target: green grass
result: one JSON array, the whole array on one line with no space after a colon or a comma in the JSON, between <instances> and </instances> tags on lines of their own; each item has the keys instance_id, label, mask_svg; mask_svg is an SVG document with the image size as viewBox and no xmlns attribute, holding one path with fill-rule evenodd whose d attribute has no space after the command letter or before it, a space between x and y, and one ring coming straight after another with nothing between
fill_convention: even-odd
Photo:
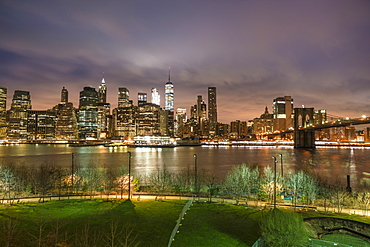
<instances>
[{"instance_id":1,"label":"green grass","mask_svg":"<svg viewBox=\"0 0 370 247\"><path fill-rule=\"evenodd\" d=\"M166 246L179 215L186 201L168 200L161 202L150 200L135 201L113 200L108 201L100 200L75 200L53 201L42 203L36 203L19 204L11 206L7 205L0 205L0 246L6 246L5 240L12 241L13 246L38 246L38 240L42 239L42 246L53 246L57 243L67 243L73 246L108 246L112 244L112 230L116 230L114 242L126 240L144 247L159 246ZM176 247L185 246L251 246L261 235L259 226L260 218L266 211L228 204L195 202L185 216L178 233L172 246ZM344 218L369 223L370 219L354 215L325 214L314 212L303 212L299 213L304 217L316 217L323 216Z\"/></svg>"},{"instance_id":2,"label":"green grass","mask_svg":"<svg viewBox=\"0 0 370 247\"><path fill-rule=\"evenodd\" d=\"M299 214L302 215L303 218L320 217L331 217L340 218L344 219L357 221L365 223L370 224L370 217L366 217L353 214L349 214L339 213L341 214L335 213L326 213L322 212L304 211L300 211Z\"/></svg>"},{"instance_id":3,"label":"green grass","mask_svg":"<svg viewBox=\"0 0 370 247\"><path fill-rule=\"evenodd\" d=\"M164 202L150 201L128 201L114 200L107 202L100 200L67 200L65 201L52 201L44 203L37 203L19 204L12 206L0 206L0 227L5 229L3 236L0 233L0 246L5 245L4 241L11 239L16 242L17 246L34 246L40 238L45 246L55 246L55 243L68 243L74 246L83 246L82 240L88 241L88 246L108 246L112 241L112 230L116 230L115 236L116 241L121 240L125 236L134 243L139 243L139 246L166 246L172 230L176 223L176 220L186 201L168 201ZM133 231L129 237L128 234L131 230Z\"/></svg>"},{"instance_id":4,"label":"green grass","mask_svg":"<svg viewBox=\"0 0 370 247\"><path fill-rule=\"evenodd\" d=\"M261 210L251 209L241 206L237 206L229 204L220 204L216 203L212 204L206 203L195 203L190 208L182 221L182 225L179 229L179 233L175 237L172 246L176 247L185 246L252 246L255 241L260 237L259 224L259 219L261 215Z\"/></svg>"},{"instance_id":5,"label":"green grass","mask_svg":"<svg viewBox=\"0 0 370 247\"><path fill-rule=\"evenodd\" d=\"M370 243L358 238L351 236L343 234L327 234L323 236L322 239L326 241L330 241L332 242L344 244L348 245L353 246L370 247Z\"/></svg>"}]
</instances>

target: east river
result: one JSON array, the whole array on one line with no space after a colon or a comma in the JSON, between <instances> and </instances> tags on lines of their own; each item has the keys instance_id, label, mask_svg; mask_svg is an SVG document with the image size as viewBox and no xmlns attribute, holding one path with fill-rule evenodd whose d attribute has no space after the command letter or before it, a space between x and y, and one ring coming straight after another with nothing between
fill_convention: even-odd
<instances>
[{"instance_id":1,"label":"east river","mask_svg":"<svg viewBox=\"0 0 370 247\"><path fill-rule=\"evenodd\" d=\"M159 168L166 167L169 171L178 172L194 168L196 161L198 172L205 171L215 174L221 180L233 166L244 163L264 167L273 165L273 155L278 159L277 167L280 172L281 154L282 156L284 172L290 170L307 170L319 175L333 183L339 180L345 184L347 175L351 176L351 186L355 187L366 181L370 184L370 166L369 162L370 156L370 148L357 148L321 147L311 150L295 149L289 146L274 146L270 147L262 146L224 147L203 146L195 147L151 148L105 147L101 146L89 147L71 147L64 145L21 144L10 146L0 146L0 164L22 165L38 167L42 164L47 164L67 167L71 167L73 152L75 157L75 163L81 167L87 166L90 162L102 167L111 167L128 166L128 151L132 153L131 165L133 174L140 175L145 175ZM197 160L193 157L196 153Z\"/></svg>"}]
</instances>

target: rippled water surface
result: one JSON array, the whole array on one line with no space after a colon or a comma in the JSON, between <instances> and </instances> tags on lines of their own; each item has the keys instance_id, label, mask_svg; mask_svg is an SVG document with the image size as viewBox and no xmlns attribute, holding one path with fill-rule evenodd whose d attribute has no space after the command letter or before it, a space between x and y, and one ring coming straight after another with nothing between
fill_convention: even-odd
<instances>
[{"instance_id":1,"label":"rippled water surface","mask_svg":"<svg viewBox=\"0 0 370 247\"><path fill-rule=\"evenodd\" d=\"M165 166L169 170L175 172L193 168L195 163L194 153L197 155L197 165L198 171L206 170L221 178L225 176L232 166L243 163L257 165L264 167L273 165L273 156L277 157L279 170L281 162L280 153L282 157L284 171L291 169L299 169L308 170L318 174L332 182L339 180L345 183L347 175L351 175L351 182L353 186L368 180L370 173L370 148L327 148L321 147L311 150L302 150L284 146L285 147L210 147L206 146L198 147L152 148L130 148L126 147L110 148L101 146L93 147L70 147L66 145L37 145L24 144L15 146L0 146L0 162L15 165L24 165L37 167L43 163L69 167L72 162L72 153L74 153L76 165L85 166L92 163L100 166L111 167L128 166L128 151L132 152L132 171L137 174L147 174L154 170Z\"/></svg>"}]
</instances>

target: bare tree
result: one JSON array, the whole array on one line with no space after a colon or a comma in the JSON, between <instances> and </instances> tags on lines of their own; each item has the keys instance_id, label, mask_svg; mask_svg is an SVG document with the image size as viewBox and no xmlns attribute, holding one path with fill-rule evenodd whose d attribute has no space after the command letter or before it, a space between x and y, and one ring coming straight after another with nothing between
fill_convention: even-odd
<instances>
[{"instance_id":1,"label":"bare tree","mask_svg":"<svg viewBox=\"0 0 370 247\"><path fill-rule=\"evenodd\" d=\"M204 170L201 173L200 178L200 182L205 185L207 189L207 193L208 201L211 202L212 202L212 198L215 194L218 188L217 178L215 174L214 173L210 173Z\"/></svg>"},{"instance_id":2,"label":"bare tree","mask_svg":"<svg viewBox=\"0 0 370 247\"><path fill-rule=\"evenodd\" d=\"M7 218L2 221L0 239L0 246L6 247L19 246L20 246L21 242L19 236L21 232L19 229L19 221L11 217Z\"/></svg>"},{"instance_id":3,"label":"bare tree","mask_svg":"<svg viewBox=\"0 0 370 247\"><path fill-rule=\"evenodd\" d=\"M241 197L245 196L247 200L246 203L248 203L248 199L252 189L257 187L258 182L259 172L258 168L252 168L244 163L240 165L234 166L231 170L227 175L224 184L224 188L227 192L229 194L233 195L236 201L236 204L239 204Z\"/></svg>"},{"instance_id":4,"label":"bare tree","mask_svg":"<svg viewBox=\"0 0 370 247\"><path fill-rule=\"evenodd\" d=\"M90 199L92 199L93 193L97 190L102 188L103 184L103 173L102 169L98 168L93 162L90 162L87 167L83 168L80 169L80 173L82 178L81 182L89 191Z\"/></svg>"},{"instance_id":5,"label":"bare tree","mask_svg":"<svg viewBox=\"0 0 370 247\"><path fill-rule=\"evenodd\" d=\"M3 195L3 200L7 199L11 204L13 198L14 198L15 193L16 181L17 180L13 173L8 167L4 167L0 166L0 191Z\"/></svg>"},{"instance_id":6,"label":"bare tree","mask_svg":"<svg viewBox=\"0 0 370 247\"><path fill-rule=\"evenodd\" d=\"M167 193L171 191L173 183L173 174L169 172L166 168L166 166L165 166L161 169L159 168L155 171L150 174L149 174L147 178L150 184L152 190L156 195L156 199L162 199L166 192Z\"/></svg>"}]
</instances>

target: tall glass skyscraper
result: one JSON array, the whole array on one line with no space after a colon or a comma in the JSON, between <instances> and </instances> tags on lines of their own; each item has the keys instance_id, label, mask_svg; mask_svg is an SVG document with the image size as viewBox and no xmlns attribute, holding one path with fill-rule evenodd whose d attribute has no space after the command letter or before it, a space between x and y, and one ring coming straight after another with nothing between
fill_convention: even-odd
<instances>
[{"instance_id":1,"label":"tall glass skyscraper","mask_svg":"<svg viewBox=\"0 0 370 247\"><path fill-rule=\"evenodd\" d=\"M79 109L78 119L79 133L79 138L84 139L98 139L98 110L97 106L98 98L98 92L92 87L84 87L84 90L80 92Z\"/></svg>"},{"instance_id":2,"label":"tall glass skyscraper","mask_svg":"<svg viewBox=\"0 0 370 247\"><path fill-rule=\"evenodd\" d=\"M129 90L127 88L123 87L118 89L118 108L123 108L128 107L130 106L129 97Z\"/></svg>"},{"instance_id":3,"label":"tall glass skyscraper","mask_svg":"<svg viewBox=\"0 0 370 247\"><path fill-rule=\"evenodd\" d=\"M27 127L28 111L32 108L30 96L30 93L27 91L16 90L14 93L11 108L9 111L8 120L9 125L8 130L8 137L11 139L27 139Z\"/></svg>"},{"instance_id":4,"label":"tall glass skyscraper","mask_svg":"<svg viewBox=\"0 0 370 247\"><path fill-rule=\"evenodd\" d=\"M208 110L209 128L209 134L211 135L215 135L217 131L217 112L216 93L216 87L208 87Z\"/></svg>"},{"instance_id":5,"label":"tall glass skyscraper","mask_svg":"<svg viewBox=\"0 0 370 247\"><path fill-rule=\"evenodd\" d=\"M170 69L169 72L168 81L165 85L165 110L168 111L168 134L171 136L175 135L174 134L174 87L171 81L170 76Z\"/></svg>"},{"instance_id":6,"label":"tall glass skyscraper","mask_svg":"<svg viewBox=\"0 0 370 247\"><path fill-rule=\"evenodd\" d=\"M152 88L151 91L151 103L156 105L160 106L160 97L159 92L157 88Z\"/></svg>"},{"instance_id":7,"label":"tall glass skyscraper","mask_svg":"<svg viewBox=\"0 0 370 247\"><path fill-rule=\"evenodd\" d=\"M291 96L285 96L283 97L279 97L273 100L273 105L274 125L274 131L284 131L288 129L293 126L293 100Z\"/></svg>"},{"instance_id":8,"label":"tall glass skyscraper","mask_svg":"<svg viewBox=\"0 0 370 247\"><path fill-rule=\"evenodd\" d=\"M101 85L99 86L98 95L98 103L106 103L106 99L107 89L104 77L102 79Z\"/></svg>"},{"instance_id":9,"label":"tall glass skyscraper","mask_svg":"<svg viewBox=\"0 0 370 247\"><path fill-rule=\"evenodd\" d=\"M2 139L6 138L7 133L7 129L6 112L6 108L7 92L7 88L5 87L0 86L0 139Z\"/></svg>"}]
</instances>

